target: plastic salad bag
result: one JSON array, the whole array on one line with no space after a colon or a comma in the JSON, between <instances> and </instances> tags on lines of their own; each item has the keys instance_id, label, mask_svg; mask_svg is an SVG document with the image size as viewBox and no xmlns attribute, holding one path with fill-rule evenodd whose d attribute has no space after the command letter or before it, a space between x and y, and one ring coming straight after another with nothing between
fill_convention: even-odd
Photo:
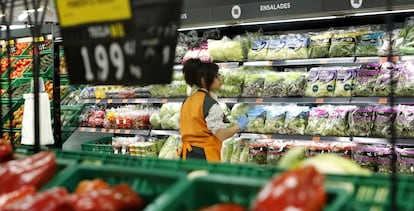
<instances>
[{"instance_id":1,"label":"plastic salad bag","mask_svg":"<svg viewBox=\"0 0 414 211\"><path fill-rule=\"evenodd\" d=\"M331 43L329 51L329 56L332 57L349 57L354 56L356 42L357 32L353 30L338 30L340 31L335 31L332 37Z\"/></svg>"},{"instance_id":2,"label":"plastic salad bag","mask_svg":"<svg viewBox=\"0 0 414 211\"><path fill-rule=\"evenodd\" d=\"M269 133L280 134L284 134L284 124L286 113L286 111L287 107L283 106L269 106L267 107L266 108L266 117L264 127L264 132Z\"/></svg>"},{"instance_id":3,"label":"plastic salad bag","mask_svg":"<svg viewBox=\"0 0 414 211\"><path fill-rule=\"evenodd\" d=\"M382 31L370 31L360 34L357 38L357 43L355 51L355 56L375 56L379 55L379 50L381 49L384 32Z\"/></svg>"},{"instance_id":4,"label":"plastic salad bag","mask_svg":"<svg viewBox=\"0 0 414 211\"><path fill-rule=\"evenodd\" d=\"M349 131L349 135L352 136L358 136L363 137L370 136L371 134L372 127L374 115L373 111L373 107L369 106L365 107L362 107L356 108L350 111L348 119Z\"/></svg>"},{"instance_id":5,"label":"plastic salad bag","mask_svg":"<svg viewBox=\"0 0 414 211\"><path fill-rule=\"evenodd\" d=\"M402 97L407 96L414 96L414 61L408 61L406 62L405 62L400 71L400 72L397 85L395 92L396 96Z\"/></svg>"},{"instance_id":6,"label":"plastic salad bag","mask_svg":"<svg viewBox=\"0 0 414 211\"><path fill-rule=\"evenodd\" d=\"M309 107L305 106L291 106L287 112L286 111L285 124L285 133L288 134L297 134L304 135L306 126L308 120L309 112Z\"/></svg>"},{"instance_id":7,"label":"plastic salad bag","mask_svg":"<svg viewBox=\"0 0 414 211\"><path fill-rule=\"evenodd\" d=\"M355 81L355 86L353 92L353 96L372 96L375 85L378 77L379 71L381 64L377 63L372 63L374 64L366 64L362 65L358 71L358 74Z\"/></svg>"},{"instance_id":8,"label":"plastic salad bag","mask_svg":"<svg viewBox=\"0 0 414 211\"><path fill-rule=\"evenodd\" d=\"M261 106L258 106L248 111L248 117L250 121L244 130L244 132L252 132L265 133L264 128L266 112L265 108Z\"/></svg>"},{"instance_id":9,"label":"plastic salad bag","mask_svg":"<svg viewBox=\"0 0 414 211\"><path fill-rule=\"evenodd\" d=\"M289 34L286 39L286 44L285 48L287 49L286 52L286 59L304 59L309 58L308 52L309 40L309 36L306 34Z\"/></svg>"},{"instance_id":10,"label":"plastic salad bag","mask_svg":"<svg viewBox=\"0 0 414 211\"><path fill-rule=\"evenodd\" d=\"M333 108L332 107L331 105L328 105L324 106L320 106L310 109L309 116L307 124L305 131L305 134L314 135L322 135L324 132L325 128L329 127L329 125L327 125L329 114L329 110Z\"/></svg>"},{"instance_id":11,"label":"plastic salad bag","mask_svg":"<svg viewBox=\"0 0 414 211\"><path fill-rule=\"evenodd\" d=\"M374 118L372 130L372 136L377 137L391 137L391 129L392 119L395 118L397 112L395 108L384 106L377 106L379 107L374 107Z\"/></svg>"},{"instance_id":12,"label":"plastic salad bag","mask_svg":"<svg viewBox=\"0 0 414 211\"><path fill-rule=\"evenodd\" d=\"M310 54L310 58L322 58L329 57L329 53L331 42L332 34L331 30L326 32L316 33L310 35L310 50L309 48Z\"/></svg>"},{"instance_id":13,"label":"plastic salad bag","mask_svg":"<svg viewBox=\"0 0 414 211\"><path fill-rule=\"evenodd\" d=\"M395 121L395 131L396 137L403 138L413 138L414 136L414 106L399 105L396 109L397 109L397 115Z\"/></svg>"},{"instance_id":14,"label":"plastic salad bag","mask_svg":"<svg viewBox=\"0 0 414 211\"><path fill-rule=\"evenodd\" d=\"M266 60L283 60L287 58L287 52L288 50L286 46L287 44L287 36L285 35L277 35L270 38L268 45L268 50Z\"/></svg>"},{"instance_id":15,"label":"plastic salad bag","mask_svg":"<svg viewBox=\"0 0 414 211\"><path fill-rule=\"evenodd\" d=\"M339 67L337 71L337 75L335 87L334 96L339 97L348 97L352 96L352 93L354 85L354 81L357 76L358 71L359 67Z\"/></svg>"},{"instance_id":16,"label":"plastic salad bag","mask_svg":"<svg viewBox=\"0 0 414 211\"><path fill-rule=\"evenodd\" d=\"M285 95L284 92L284 81L285 77L283 76L286 74L279 72L270 72L270 73L266 75L266 77L264 81L264 87L263 96L266 97L281 97Z\"/></svg>"}]
</instances>

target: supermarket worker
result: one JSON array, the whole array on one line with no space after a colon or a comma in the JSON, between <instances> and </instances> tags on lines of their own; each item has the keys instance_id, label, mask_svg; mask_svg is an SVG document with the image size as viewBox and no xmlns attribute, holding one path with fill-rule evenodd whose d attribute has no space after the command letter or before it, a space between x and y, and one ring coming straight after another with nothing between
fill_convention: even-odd
<instances>
[{"instance_id":1,"label":"supermarket worker","mask_svg":"<svg viewBox=\"0 0 414 211\"><path fill-rule=\"evenodd\" d=\"M219 162L221 153L222 141L231 137L245 128L250 120L244 115L239 116L237 122L236 126L228 127L224 122L224 114L218 103L218 98L212 93L221 88L221 80L218 72L219 68L215 63L208 63L202 62L198 59L189 59L183 66L184 77L187 84L191 86L195 85L198 89L185 100L181 108L180 117L180 130L182 141L182 146L178 153L183 160L190 159L203 159L209 162Z\"/></svg>"}]
</instances>

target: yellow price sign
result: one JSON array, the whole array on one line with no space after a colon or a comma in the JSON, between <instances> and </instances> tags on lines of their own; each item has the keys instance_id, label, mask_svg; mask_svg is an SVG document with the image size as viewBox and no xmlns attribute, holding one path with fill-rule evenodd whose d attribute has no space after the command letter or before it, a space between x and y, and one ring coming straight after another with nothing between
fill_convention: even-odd
<instances>
[{"instance_id":1,"label":"yellow price sign","mask_svg":"<svg viewBox=\"0 0 414 211\"><path fill-rule=\"evenodd\" d=\"M68 27L86 24L94 23L98 23L110 21L115 21L131 19L132 15L130 0L56 0L56 5L58 12L59 18L59 22L62 27Z\"/></svg>"}]
</instances>

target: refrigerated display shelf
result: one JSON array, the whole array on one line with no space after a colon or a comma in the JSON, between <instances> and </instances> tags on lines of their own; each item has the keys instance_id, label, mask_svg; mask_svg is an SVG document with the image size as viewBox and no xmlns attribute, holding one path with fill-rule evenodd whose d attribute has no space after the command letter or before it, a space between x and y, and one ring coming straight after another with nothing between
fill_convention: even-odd
<instances>
[{"instance_id":1,"label":"refrigerated display shelf","mask_svg":"<svg viewBox=\"0 0 414 211\"><path fill-rule=\"evenodd\" d=\"M76 130L83 132L103 133L116 134L131 134L149 136L150 134L150 130L145 130L127 129L112 129L102 128L84 127L80 127Z\"/></svg>"}]
</instances>

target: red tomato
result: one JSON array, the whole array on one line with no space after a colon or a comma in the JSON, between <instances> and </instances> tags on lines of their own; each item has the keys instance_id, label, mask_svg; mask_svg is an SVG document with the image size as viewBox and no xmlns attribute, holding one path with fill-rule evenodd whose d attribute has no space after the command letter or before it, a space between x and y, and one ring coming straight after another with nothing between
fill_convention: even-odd
<instances>
[{"instance_id":1,"label":"red tomato","mask_svg":"<svg viewBox=\"0 0 414 211\"><path fill-rule=\"evenodd\" d=\"M283 210L290 208L305 211L316 211L323 210L326 200L326 194L323 183L324 183L324 175L320 173L312 166L307 166L300 169L285 172L277 177L270 180L262 189L259 193L252 207L252 211Z\"/></svg>"},{"instance_id":2,"label":"red tomato","mask_svg":"<svg viewBox=\"0 0 414 211\"><path fill-rule=\"evenodd\" d=\"M246 209L240 205L236 204L228 203L219 203L221 204L217 204L204 208L203 208L198 211L245 211Z\"/></svg>"}]
</instances>

